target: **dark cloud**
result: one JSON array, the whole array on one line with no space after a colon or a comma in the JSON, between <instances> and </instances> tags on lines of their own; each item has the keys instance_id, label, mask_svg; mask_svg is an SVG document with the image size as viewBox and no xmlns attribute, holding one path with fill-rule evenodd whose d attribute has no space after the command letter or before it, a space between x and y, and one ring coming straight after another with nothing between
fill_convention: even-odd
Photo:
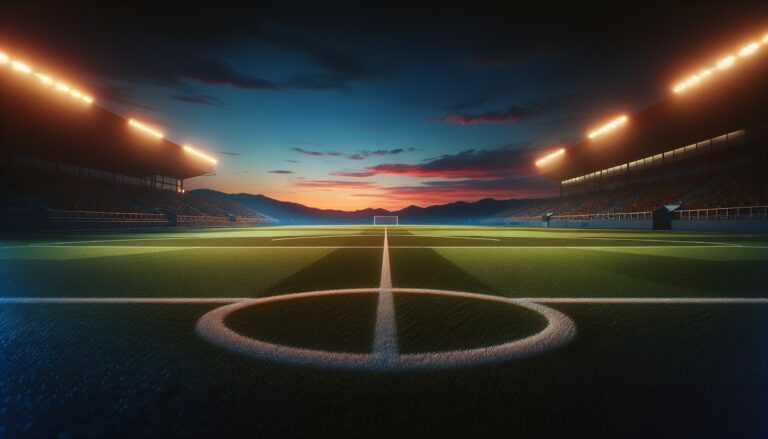
<instances>
[{"instance_id":1,"label":"dark cloud","mask_svg":"<svg viewBox=\"0 0 768 439\"><path fill-rule=\"evenodd\" d=\"M134 91L129 88L122 86L111 84L107 84L97 87L95 90L95 95L99 97L99 99L103 99L112 103L151 111L159 111L154 107L138 103L135 99Z\"/></svg>"},{"instance_id":2,"label":"dark cloud","mask_svg":"<svg viewBox=\"0 0 768 439\"><path fill-rule=\"evenodd\" d=\"M544 197L557 195L559 185L551 180L537 176L528 176L524 177L513 176L494 179L478 179L426 181L419 185L384 187L386 194L407 197L437 195L444 195L455 199L457 193L463 197L488 197L513 198L522 194L526 197Z\"/></svg>"},{"instance_id":3,"label":"dark cloud","mask_svg":"<svg viewBox=\"0 0 768 439\"><path fill-rule=\"evenodd\" d=\"M474 179L505 178L511 174L517 176L528 175L533 172L532 165L536 151L528 142L522 142L489 149L470 149L454 154L448 154L432 160L415 164L404 164L386 163L369 167L359 171L351 171L334 174L352 177L366 177L383 174L402 175L427 178Z\"/></svg>"},{"instance_id":4,"label":"dark cloud","mask_svg":"<svg viewBox=\"0 0 768 439\"><path fill-rule=\"evenodd\" d=\"M223 106L223 101L213 96L207 95L170 95L171 98L182 102L200 105L206 105L210 106L219 107Z\"/></svg>"},{"instance_id":5,"label":"dark cloud","mask_svg":"<svg viewBox=\"0 0 768 439\"><path fill-rule=\"evenodd\" d=\"M234 156L238 156L242 155L240 153L224 151L217 151L217 153L227 155Z\"/></svg>"},{"instance_id":6,"label":"dark cloud","mask_svg":"<svg viewBox=\"0 0 768 439\"><path fill-rule=\"evenodd\" d=\"M469 113L455 112L440 118L440 122L460 125L509 123L516 124L526 120L554 110L563 108L573 104L576 100L583 97L579 94L571 94L562 97L530 103L523 105L513 105L501 110L495 110L483 112Z\"/></svg>"},{"instance_id":7,"label":"dark cloud","mask_svg":"<svg viewBox=\"0 0 768 439\"><path fill-rule=\"evenodd\" d=\"M299 147L295 147L290 149L293 151L306 155L315 156L324 156L325 154L324 152L308 150Z\"/></svg>"},{"instance_id":8,"label":"dark cloud","mask_svg":"<svg viewBox=\"0 0 768 439\"><path fill-rule=\"evenodd\" d=\"M276 174L293 174L293 171L285 170L270 170L269 173Z\"/></svg>"},{"instance_id":9,"label":"dark cloud","mask_svg":"<svg viewBox=\"0 0 768 439\"><path fill-rule=\"evenodd\" d=\"M294 163L299 163L299 161L290 159L288 159L284 161L287 161L285 162Z\"/></svg>"},{"instance_id":10,"label":"dark cloud","mask_svg":"<svg viewBox=\"0 0 768 439\"><path fill-rule=\"evenodd\" d=\"M83 7L49 8L20 5L4 8L0 28L5 40L21 48L28 48L58 65L76 65L89 75L108 81L134 81L184 89L191 80L214 86L226 86L249 90L309 89L313 90L348 89L353 82L384 78L392 72L390 68L373 66L356 55L316 43L312 38L275 32L271 22L265 18L270 8L263 5L240 5L236 8L226 7L196 7L190 4L180 8L167 4L133 2L129 8L114 8L110 5L89 4ZM251 70L237 64L236 60L223 58L217 52L249 41L268 45L300 55L307 64L303 71L287 74L281 78L266 78ZM83 32L83 24L87 22L88 32ZM279 19L294 21L288 16Z\"/></svg>"},{"instance_id":11,"label":"dark cloud","mask_svg":"<svg viewBox=\"0 0 768 439\"><path fill-rule=\"evenodd\" d=\"M344 157L351 160L363 160L372 156L388 156L400 154L406 151L404 148L369 150L362 150L356 153L348 154L336 151L330 151L326 152L306 149L298 147L295 147L290 150L306 155L319 157L323 156L340 157ZM416 148L408 148L408 151L414 151Z\"/></svg>"}]
</instances>

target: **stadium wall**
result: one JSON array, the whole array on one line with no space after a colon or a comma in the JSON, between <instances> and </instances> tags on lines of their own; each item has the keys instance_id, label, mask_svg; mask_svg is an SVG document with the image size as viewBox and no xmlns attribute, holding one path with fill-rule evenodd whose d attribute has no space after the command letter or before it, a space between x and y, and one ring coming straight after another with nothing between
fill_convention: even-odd
<instances>
[{"instance_id":1,"label":"stadium wall","mask_svg":"<svg viewBox=\"0 0 768 439\"><path fill-rule=\"evenodd\" d=\"M672 222L672 231L694 231L717 232L735 232L758 233L768 233L768 220L702 220L694 221L676 220Z\"/></svg>"},{"instance_id":2,"label":"stadium wall","mask_svg":"<svg viewBox=\"0 0 768 439\"><path fill-rule=\"evenodd\" d=\"M552 228L574 228L597 229L626 229L651 230L653 227L651 220L591 220L587 221L569 220L560 221L556 220L551 220L549 227Z\"/></svg>"}]
</instances>

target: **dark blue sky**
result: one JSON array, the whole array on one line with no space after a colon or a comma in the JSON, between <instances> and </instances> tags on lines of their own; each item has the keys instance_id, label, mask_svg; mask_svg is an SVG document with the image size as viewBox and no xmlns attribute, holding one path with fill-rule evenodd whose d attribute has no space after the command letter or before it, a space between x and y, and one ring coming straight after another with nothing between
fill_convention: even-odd
<instances>
[{"instance_id":1,"label":"dark blue sky","mask_svg":"<svg viewBox=\"0 0 768 439\"><path fill-rule=\"evenodd\" d=\"M532 197L554 194L557 186L536 175L532 162L545 151L581 142L587 131L615 115L636 112L669 94L673 82L768 31L767 7L757 4L696 3L660 6L623 3L614 8L548 5L539 9L479 4L396 7L384 4L318 5L282 2L273 6L234 7L219 3L196 7L128 4L117 6L0 6L0 49L71 81L92 94L99 105L161 128L169 139L208 150L219 159L216 175L189 180L188 187L207 187L230 192L262 193L279 199L332 208L398 207L478 199Z\"/></svg>"}]
</instances>

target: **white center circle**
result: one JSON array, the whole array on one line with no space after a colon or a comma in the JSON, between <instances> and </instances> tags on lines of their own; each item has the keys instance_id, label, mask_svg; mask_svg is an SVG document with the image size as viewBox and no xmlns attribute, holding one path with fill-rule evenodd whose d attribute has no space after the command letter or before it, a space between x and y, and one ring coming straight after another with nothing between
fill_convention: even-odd
<instances>
[{"instance_id":1,"label":"white center circle","mask_svg":"<svg viewBox=\"0 0 768 439\"><path fill-rule=\"evenodd\" d=\"M287 301L311 297L380 293L378 288L364 288L360 289L330 290L275 296L241 301L212 310L201 317L196 326L197 333L204 339L219 347L257 359L311 367L363 370L372 371L400 371L446 369L505 362L528 357L560 347L570 341L577 334L574 322L564 314L554 309L528 300L452 291L400 288L392 288L392 292L404 294L425 294L450 297L459 297L515 305L538 313L546 319L548 325L539 332L527 337L491 346L459 350L396 355L374 352L366 354L315 350L275 344L244 336L225 326L224 319L231 313L249 307L269 303Z\"/></svg>"}]
</instances>

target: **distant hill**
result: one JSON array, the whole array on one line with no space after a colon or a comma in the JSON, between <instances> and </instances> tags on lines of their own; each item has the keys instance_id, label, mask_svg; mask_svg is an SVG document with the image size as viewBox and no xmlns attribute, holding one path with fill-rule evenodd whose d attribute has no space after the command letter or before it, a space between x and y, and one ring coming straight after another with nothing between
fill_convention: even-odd
<instances>
[{"instance_id":1,"label":"distant hill","mask_svg":"<svg viewBox=\"0 0 768 439\"><path fill-rule=\"evenodd\" d=\"M412 205L400 210L394 211L373 208L351 211L312 208L301 204L281 201L262 195L244 194L229 194L207 189L197 189L190 192L214 202L221 200L236 203L276 219L282 224L338 224L371 223L374 215L398 215L401 223L414 224L478 224L516 206L527 200L499 200L488 198L473 202L460 202L422 207Z\"/></svg>"}]
</instances>

